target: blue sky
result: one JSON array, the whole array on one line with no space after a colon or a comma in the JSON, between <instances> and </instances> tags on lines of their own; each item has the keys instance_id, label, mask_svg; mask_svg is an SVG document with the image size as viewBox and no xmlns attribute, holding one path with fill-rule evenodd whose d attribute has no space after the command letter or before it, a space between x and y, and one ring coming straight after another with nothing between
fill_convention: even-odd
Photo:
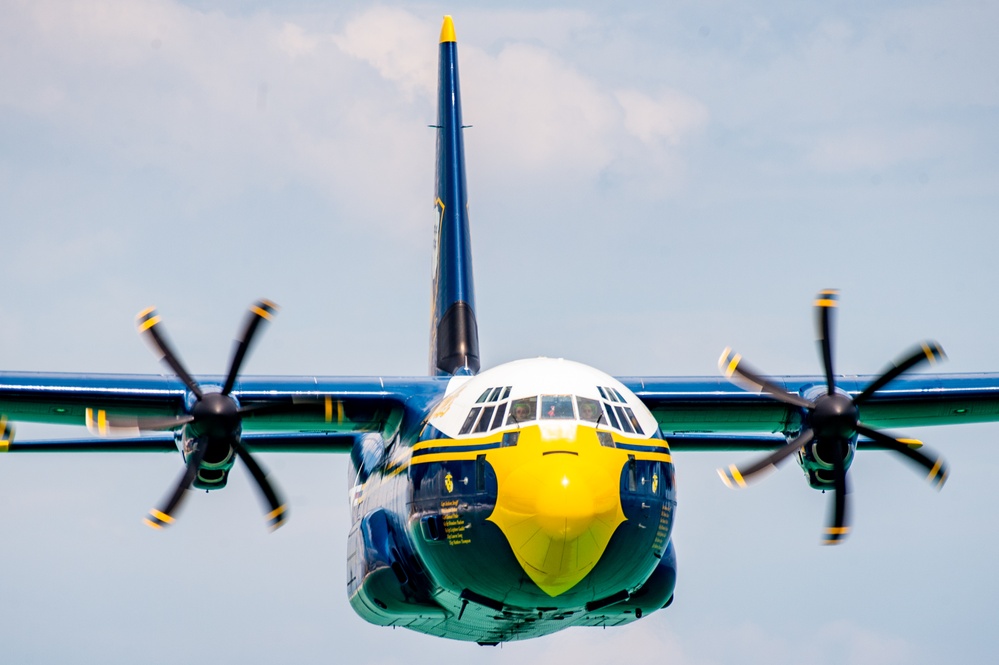
<instances>
[{"instance_id":1,"label":"blue sky","mask_svg":"<svg viewBox=\"0 0 999 665\"><path fill-rule=\"evenodd\" d=\"M916 340L937 338L951 356L943 371L999 371L994 300L999 123L996 9L986 3L647 3L513 4L294 3L42 2L0 4L0 222L4 263L0 366L10 370L156 372L156 362L134 332L133 314L155 304L192 372L221 373L244 307L262 295L284 306L246 368L255 374L414 375L426 372L431 231L437 38L442 14L454 14L459 42L479 322L484 366L536 355L568 357L619 375L713 375L719 351L730 344L768 373L816 373L810 298L822 287L842 289L836 364L843 373L873 373ZM952 479L938 495L905 465L879 453L862 455L852 469L855 532L843 548L817 546L828 503L792 466L744 493L727 490L713 472L731 456L678 454L677 603L626 629L570 631L550 638L491 650L365 625L345 600L346 463L337 457L269 456L264 460L293 504L289 525L270 536L245 475L236 471L226 492L191 497L178 524L161 534L142 527L141 518L175 480L181 465L175 456L16 457L0 465L4 566L0 578L0 654L12 662L175 662L177 658L251 662L439 663L445 660L602 663L621 656L679 664L983 662L999 647L990 623L999 586L990 555L997 548L988 459L999 425L914 431L951 462ZM64 434L24 425L21 437Z\"/></svg>"}]
</instances>

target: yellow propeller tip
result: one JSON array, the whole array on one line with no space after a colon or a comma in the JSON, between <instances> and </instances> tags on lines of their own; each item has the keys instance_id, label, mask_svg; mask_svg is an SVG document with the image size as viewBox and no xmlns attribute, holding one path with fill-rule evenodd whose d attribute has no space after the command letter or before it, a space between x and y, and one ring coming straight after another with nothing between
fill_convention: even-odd
<instances>
[{"instance_id":1,"label":"yellow propeller tip","mask_svg":"<svg viewBox=\"0 0 999 665\"><path fill-rule=\"evenodd\" d=\"M723 469L720 468L716 470L723 483L728 487L735 490L735 487L731 480Z\"/></svg>"}]
</instances>

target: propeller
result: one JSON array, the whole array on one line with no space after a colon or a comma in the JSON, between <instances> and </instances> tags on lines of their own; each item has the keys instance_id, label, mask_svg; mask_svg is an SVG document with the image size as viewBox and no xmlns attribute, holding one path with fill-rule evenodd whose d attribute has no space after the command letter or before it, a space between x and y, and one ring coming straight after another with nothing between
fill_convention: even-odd
<instances>
[{"instance_id":1,"label":"propeller","mask_svg":"<svg viewBox=\"0 0 999 665\"><path fill-rule=\"evenodd\" d=\"M860 421L860 407L885 386L905 372L925 362L934 363L946 357L941 347L934 342L924 342L894 362L853 398L837 389L834 371L833 342L833 314L838 305L838 291L823 290L814 301L818 348L824 371L825 391L813 400L788 391L765 377L745 363L740 356L727 347L719 359L719 366L723 373L736 384L755 392L761 392L780 402L803 411L803 430L787 444L759 460L739 466L733 465L718 471L724 482L731 487L745 487L748 482L775 468L784 459L814 442L816 446L816 456L832 466L834 500L830 517L824 532L824 544L835 544L843 541L849 532L847 457L858 434L868 437L886 449L901 455L927 472L926 479L938 489L942 488L948 473L943 458L933 458L900 440L867 426Z\"/></svg>"},{"instance_id":2,"label":"propeller","mask_svg":"<svg viewBox=\"0 0 999 665\"><path fill-rule=\"evenodd\" d=\"M272 530L282 526L288 515L286 504L267 478L267 474L240 441L242 419L245 414L257 410L253 407L241 407L231 394L243 362L264 322L271 321L278 308L273 302L261 299L251 305L242 328L235 341L233 353L222 389L218 392L206 392L189 373L163 333L160 316L154 308L146 309L137 316L138 331L146 340L162 362L168 366L194 396L195 401L188 415L169 417L138 418L131 425L141 430L169 430L185 425L194 447L188 453L185 469L166 501L150 512L144 523L158 529L171 524L175 519L174 514L205 460L222 461L234 452L247 467L269 511L265 517Z\"/></svg>"},{"instance_id":3,"label":"propeller","mask_svg":"<svg viewBox=\"0 0 999 665\"><path fill-rule=\"evenodd\" d=\"M0 415L0 452L7 452L14 440L15 434L15 430L14 425L8 422L6 415Z\"/></svg>"}]
</instances>

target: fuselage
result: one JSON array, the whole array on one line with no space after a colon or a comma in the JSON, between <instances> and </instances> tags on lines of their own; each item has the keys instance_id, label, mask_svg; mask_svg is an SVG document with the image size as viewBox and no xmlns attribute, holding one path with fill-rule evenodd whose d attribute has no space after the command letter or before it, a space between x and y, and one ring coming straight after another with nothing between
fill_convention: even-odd
<instances>
[{"instance_id":1,"label":"fuselage","mask_svg":"<svg viewBox=\"0 0 999 665\"><path fill-rule=\"evenodd\" d=\"M353 447L350 484L353 520L348 549L348 596L357 613L372 623L407 627L430 634L491 644L542 635L573 625L611 625L627 622L670 602L675 582L675 560L670 542L675 506L674 475L669 449L652 414L625 386L608 375L578 363L545 358L512 362L481 373L474 293L456 37L451 17L444 17L439 46L434 256L431 291L430 374L448 382L443 395L426 401L407 400L398 426L361 436Z\"/></svg>"},{"instance_id":2,"label":"fuselage","mask_svg":"<svg viewBox=\"0 0 999 665\"><path fill-rule=\"evenodd\" d=\"M676 506L673 466L668 448L651 413L622 384L603 372L571 361L541 358L508 363L472 377L454 377L445 394L415 426L399 430L413 433L388 442L373 434L360 443L351 468L352 527L348 560L348 591L355 610L374 623L405 626L432 634L487 643L534 637L572 625L612 625L633 620L670 602L675 580L675 560L669 540Z\"/></svg>"}]
</instances>

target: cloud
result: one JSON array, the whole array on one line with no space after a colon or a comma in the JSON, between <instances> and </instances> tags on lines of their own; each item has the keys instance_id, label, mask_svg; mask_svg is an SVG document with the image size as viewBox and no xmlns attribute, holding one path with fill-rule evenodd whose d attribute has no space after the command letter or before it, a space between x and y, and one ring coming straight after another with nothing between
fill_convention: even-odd
<instances>
[{"instance_id":1,"label":"cloud","mask_svg":"<svg viewBox=\"0 0 999 665\"><path fill-rule=\"evenodd\" d=\"M615 93L616 99L625 112L624 127L628 132L644 142L651 143L662 140L672 145L676 145L690 134L704 127L709 119L706 107L695 99L676 91L663 91L656 98L636 90L620 90Z\"/></svg>"},{"instance_id":2,"label":"cloud","mask_svg":"<svg viewBox=\"0 0 999 665\"><path fill-rule=\"evenodd\" d=\"M840 130L834 133L819 134L809 139L805 160L814 168L828 172L842 172L879 170L940 157L945 153L949 144L943 135L943 129L927 126L907 126L894 128L863 127Z\"/></svg>"},{"instance_id":3,"label":"cloud","mask_svg":"<svg viewBox=\"0 0 999 665\"><path fill-rule=\"evenodd\" d=\"M433 96L436 86L436 49L432 48L430 38L437 28L436 21L422 20L401 9L376 7L357 16L346 25L341 34L334 36L333 40L344 53L371 64L383 78L396 83L407 96L420 95Z\"/></svg>"},{"instance_id":4,"label":"cloud","mask_svg":"<svg viewBox=\"0 0 999 665\"><path fill-rule=\"evenodd\" d=\"M319 46L319 39L315 36L310 35L300 26L286 21L277 37L276 41L280 49L293 58L314 54Z\"/></svg>"},{"instance_id":5,"label":"cloud","mask_svg":"<svg viewBox=\"0 0 999 665\"><path fill-rule=\"evenodd\" d=\"M425 233L427 215L421 206L431 200L433 133L425 128L435 118L438 17L424 19L400 8L374 8L316 23L291 15L235 15L199 11L171 2L132 3L78 2L68 4L42 1L0 9L5 39L0 46L0 73L7 83L0 104L9 123L42 123L53 147L52 159L84 151L124 171L145 170L172 181L189 211L205 210L253 191L277 192L301 187L337 204L336 225L352 228L393 229L401 240ZM542 26L525 24L524 39L479 47L471 42L460 44L465 120L475 128L466 135L476 154L468 157L499 190L518 188L545 175L594 189L602 183L629 183L633 176L658 183L673 181L682 170L682 144L707 123L704 107L687 93L669 89L654 93L622 88L566 61L546 39ZM599 23L582 12L570 12L570 30L595 32ZM565 29L550 31L555 45L570 39ZM516 21L520 15L500 12L499 21ZM658 187L646 190L654 198L662 193ZM476 161L478 155L490 155L489 162Z\"/></svg>"},{"instance_id":6,"label":"cloud","mask_svg":"<svg viewBox=\"0 0 999 665\"><path fill-rule=\"evenodd\" d=\"M506 46L494 57L475 49L466 54L464 70L476 72L464 81L466 118L485 134L486 145L483 150L500 157L506 167L535 171L557 171L594 175L612 159L613 153L609 139L620 122L620 113L609 96L594 81L570 66L549 50L529 44L515 43Z\"/></svg>"}]
</instances>

